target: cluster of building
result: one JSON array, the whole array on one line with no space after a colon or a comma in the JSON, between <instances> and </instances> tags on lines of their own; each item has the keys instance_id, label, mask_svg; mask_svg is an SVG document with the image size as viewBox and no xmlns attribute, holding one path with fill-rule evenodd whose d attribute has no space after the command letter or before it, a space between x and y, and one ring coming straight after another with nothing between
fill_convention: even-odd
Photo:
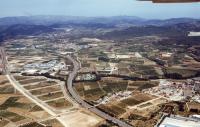
<instances>
[{"instance_id":1,"label":"cluster of building","mask_svg":"<svg viewBox=\"0 0 200 127\"><path fill-rule=\"evenodd\" d=\"M165 59L167 59L171 57L173 53L167 52L162 52L159 54L160 58Z\"/></svg>"},{"instance_id":2,"label":"cluster of building","mask_svg":"<svg viewBox=\"0 0 200 127\"><path fill-rule=\"evenodd\" d=\"M84 73L86 74L80 74L76 77L76 81L86 81L95 80L96 79L96 75L94 74L88 73Z\"/></svg>"},{"instance_id":3,"label":"cluster of building","mask_svg":"<svg viewBox=\"0 0 200 127\"><path fill-rule=\"evenodd\" d=\"M65 63L64 62L60 62L56 60L53 60L48 62L42 63L36 63L28 64L23 67L23 73L30 74L34 74L39 73L37 74L48 73L55 73L62 69L63 69L67 67Z\"/></svg>"},{"instance_id":4,"label":"cluster of building","mask_svg":"<svg viewBox=\"0 0 200 127\"><path fill-rule=\"evenodd\" d=\"M177 101L181 101L181 100L189 98L197 102L200 102L200 94L199 96L200 90L200 78L192 78L194 79L189 79L185 82L176 82L164 80L160 80L160 82L159 86L152 88L144 90L144 92L151 94L168 98L170 100Z\"/></svg>"},{"instance_id":5,"label":"cluster of building","mask_svg":"<svg viewBox=\"0 0 200 127\"><path fill-rule=\"evenodd\" d=\"M200 32L189 32L188 36L200 36Z\"/></svg>"},{"instance_id":6,"label":"cluster of building","mask_svg":"<svg viewBox=\"0 0 200 127\"><path fill-rule=\"evenodd\" d=\"M187 81L189 85L193 86L193 91L200 93L200 77L195 77L197 78L188 79Z\"/></svg>"},{"instance_id":7,"label":"cluster of building","mask_svg":"<svg viewBox=\"0 0 200 127\"><path fill-rule=\"evenodd\" d=\"M104 98L100 98L100 99L96 101L96 103L101 104L106 104L112 101L113 100L119 100L119 101L127 98L131 96L132 92L130 91L121 91L113 94L109 93L108 95L103 97Z\"/></svg>"}]
</instances>

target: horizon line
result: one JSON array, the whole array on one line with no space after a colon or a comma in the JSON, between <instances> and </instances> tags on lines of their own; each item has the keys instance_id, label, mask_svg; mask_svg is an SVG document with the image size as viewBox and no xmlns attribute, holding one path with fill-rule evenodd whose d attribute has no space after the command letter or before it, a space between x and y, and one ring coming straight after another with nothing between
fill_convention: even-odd
<instances>
[{"instance_id":1,"label":"horizon line","mask_svg":"<svg viewBox=\"0 0 200 127\"><path fill-rule=\"evenodd\" d=\"M70 15L17 15L13 16L5 16L1 17L0 15L0 19L7 18L22 17L31 17L44 16L55 17L53 16L57 17L61 16L59 17L73 17L88 18L104 18L119 17L131 17L140 18L146 20L144 19L149 20L154 20L152 19L156 20L160 20L175 19L185 18L188 19L200 19L200 17L196 18L197 17L188 17L190 16L186 17L178 17L177 15L177 17L161 18L147 18L138 16L128 15L121 15L105 16L86 16Z\"/></svg>"}]
</instances>

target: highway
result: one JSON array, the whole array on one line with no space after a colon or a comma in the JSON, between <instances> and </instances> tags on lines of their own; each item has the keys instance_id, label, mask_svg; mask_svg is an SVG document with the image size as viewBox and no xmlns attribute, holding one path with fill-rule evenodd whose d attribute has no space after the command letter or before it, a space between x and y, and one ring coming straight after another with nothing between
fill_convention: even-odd
<instances>
[{"instance_id":1,"label":"highway","mask_svg":"<svg viewBox=\"0 0 200 127\"><path fill-rule=\"evenodd\" d=\"M109 115L93 106L93 105L88 104L87 102L83 101L79 95L73 87L73 81L75 78L80 67L79 63L70 56L65 57L72 62L74 67L72 72L69 75L67 82L67 88L69 92L75 101L81 105L83 107L94 113L99 116L107 120L111 121L121 127L133 127L127 123L116 118Z\"/></svg>"}]
</instances>

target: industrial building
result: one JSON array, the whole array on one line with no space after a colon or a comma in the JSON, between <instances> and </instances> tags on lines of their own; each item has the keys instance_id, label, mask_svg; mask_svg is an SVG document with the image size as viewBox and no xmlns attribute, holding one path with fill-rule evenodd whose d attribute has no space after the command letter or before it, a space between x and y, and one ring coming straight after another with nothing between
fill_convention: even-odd
<instances>
[{"instance_id":1,"label":"industrial building","mask_svg":"<svg viewBox=\"0 0 200 127\"><path fill-rule=\"evenodd\" d=\"M200 122L198 118L196 117L184 117L172 115L171 116L163 117L162 118L160 121L160 123L159 123L154 127L200 127Z\"/></svg>"}]
</instances>

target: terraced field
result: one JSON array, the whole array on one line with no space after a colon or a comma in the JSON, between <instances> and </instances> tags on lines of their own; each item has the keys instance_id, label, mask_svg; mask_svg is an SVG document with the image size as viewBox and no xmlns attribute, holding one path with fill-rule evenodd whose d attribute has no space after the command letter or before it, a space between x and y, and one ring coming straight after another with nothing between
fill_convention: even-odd
<instances>
[{"instance_id":1,"label":"terraced field","mask_svg":"<svg viewBox=\"0 0 200 127\"><path fill-rule=\"evenodd\" d=\"M34 95L39 95L47 93L51 93L56 91L60 91L60 87L58 86L54 86L50 87L44 88L39 88L34 90L30 90L30 93Z\"/></svg>"},{"instance_id":2,"label":"terraced field","mask_svg":"<svg viewBox=\"0 0 200 127\"><path fill-rule=\"evenodd\" d=\"M61 83L61 82L56 80L50 79L44 78L46 77L38 76L26 76L16 75L14 76L23 87L34 96L41 100L42 101L46 103L53 108L57 109L55 110L63 109L67 109L70 107L72 107L72 105L69 101L64 98L64 95L60 85Z\"/></svg>"},{"instance_id":3,"label":"terraced field","mask_svg":"<svg viewBox=\"0 0 200 127\"><path fill-rule=\"evenodd\" d=\"M27 89L27 90L31 90L32 89L45 87L54 85L58 84L54 81L43 81L45 82L40 82L33 85L27 85L23 87Z\"/></svg>"},{"instance_id":4,"label":"terraced field","mask_svg":"<svg viewBox=\"0 0 200 127\"><path fill-rule=\"evenodd\" d=\"M28 123L34 120L43 119L50 117L50 115L42 109L35 104L31 102L25 97L20 94L14 90L14 87L9 83L8 79L4 76L0 75L0 79L2 79L0 82L0 115L1 119L0 122L0 127L9 126L10 123L12 123L12 125L17 126L26 123ZM36 122L35 122L36 124L38 123ZM37 115L40 114L42 115Z\"/></svg>"},{"instance_id":5,"label":"terraced field","mask_svg":"<svg viewBox=\"0 0 200 127\"><path fill-rule=\"evenodd\" d=\"M42 81L46 81L45 80L44 78L35 78L31 79L19 80L19 83L22 85L31 84L29 83L34 83Z\"/></svg>"}]
</instances>

